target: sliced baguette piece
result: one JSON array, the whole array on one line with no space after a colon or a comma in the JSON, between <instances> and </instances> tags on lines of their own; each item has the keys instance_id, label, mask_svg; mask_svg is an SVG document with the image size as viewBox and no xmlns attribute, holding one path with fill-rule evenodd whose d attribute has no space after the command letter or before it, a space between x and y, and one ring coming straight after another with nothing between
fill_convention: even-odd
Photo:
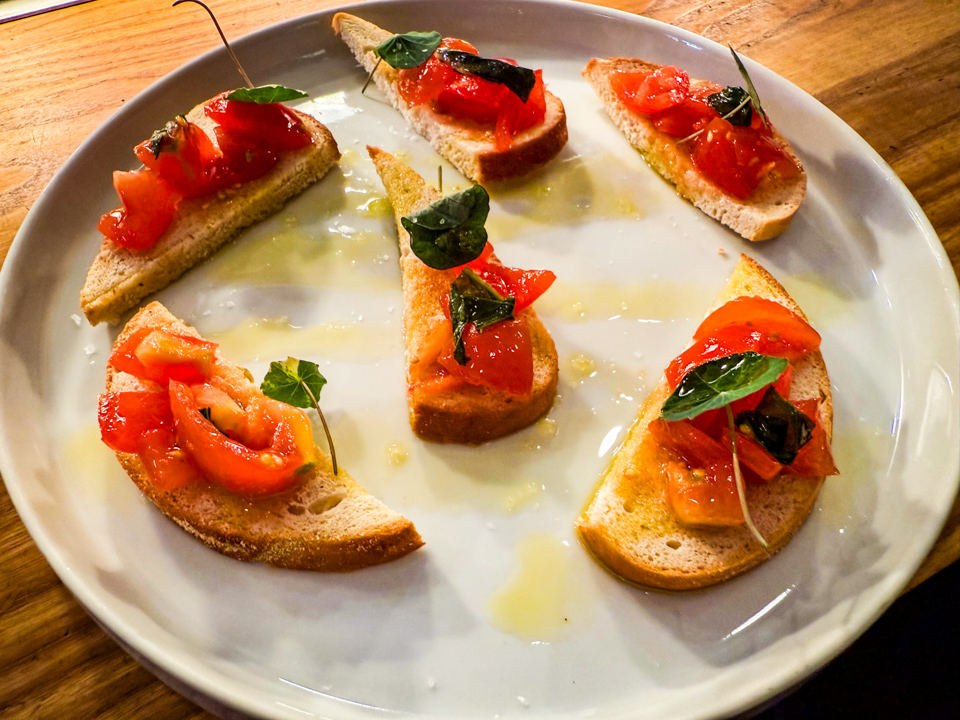
<instances>
[{"instance_id":1,"label":"sliced baguette piece","mask_svg":"<svg viewBox=\"0 0 960 720\"><path fill-rule=\"evenodd\" d=\"M89 322L94 325L103 322L116 323L145 297L164 288L187 271L212 255L222 246L239 235L243 229L274 214L289 200L322 177L338 161L340 154L334 138L326 127L310 116L298 112L314 143L298 150L283 153L270 173L252 181L219 191L215 195L183 201L180 205L177 217L155 246L146 252L135 252L119 247L106 237L88 272L81 294L81 306ZM216 142L213 132L214 123L205 116L200 104L185 117L199 126Z\"/></svg>"},{"instance_id":2,"label":"sliced baguette piece","mask_svg":"<svg viewBox=\"0 0 960 720\"><path fill-rule=\"evenodd\" d=\"M398 91L398 71L380 60L373 50L394 33L358 17L340 12L333 16L333 28L346 44L364 69L369 73L376 67L373 77L376 85L414 130L428 140L435 149L467 177L481 184L523 176L552 160L563 149L568 137L563 102L549 91L545 93L547 109L544 123L517 134L508 150L499 152L495 147L492 130L436 112L426 105L409 106Z\"/></svg>"},{"instance_id":3,"label":"sliced baguette piece","mask_svg":"<svg viewBox=\"0 0 960 720\"><path fill-rule=\"evenodd\" d=\"M620 58L590 59L582 74L595 90L608 114L633 147L639 150L651 167L677 188L678 193L704 212L749 240L758 241L773 238L785 231L805 196L806 188L806 174L802 169L797 177L789 179L777 178L763 182L748 200L740 200L723 192L696 170L687 151L678 144L678 139L656 129L648 117L626 107L619 99L609 83L611 74L618 71L637 72L652 72L661 66L636 59ZM800 164L788 142L773 128L773 139L791 159ZM691 87L707 81L691 79Z\"/></svg>"},{"instance_id":4,"label":"sliced baguette piece","mask_svg":"<svg viewBox=\"0 0 960 720\"><path fill-rule=\"evenodd\" d=\"M410 423L415 433L421 438L432 441L477 444L510 434L534 422L548 411L555 397L558 377L558 360L554 342L531 306L516 315L525 321L530 333L534 363L533 387L530 396L516 396L473 385L466 385L445 393L425 393L414 385L413 380L439 325L450 325L440 303L457 274L452 270L435 270L424 264L411 250L409 233L401 226L401 218L426 206L440 198L440 193L424 181L422 177L391 154L369 146L368 150L393 206L399 239L404 303L404 327Z\"/></svg>"},{"instance_id":5,"label":"sliced baguette piece","mask_svg":"<svg viewBox=\"0 0 960 720\"><path fill-rule=\"evenodd\" d=\"M341 466L335 476L329 456L317 447L318 465L296 488L262 498L250 498L231 492L214 483L193 484L174 490L162 490L152 480L137 454L116 452L118 460L136 485L166 516L207 545L225 555L244 561L257 561L284 568L323 571L348 571L395 560L419 548L423 543L412 522L393 511L362 488ZM164 306L155 301L138 312L118 335L117 344L143 326L200 338L199 333L170 313ZM251 393L260 393L243 369L223 359L218 352L214 371ZM106 391L143 390L148 384L108 366Z\"/></svg>"},{"instance_id":6,"label":"sliced baguette piece","mask_svg":"<svg viewBox=\"0 0 960 720\"><path fill-rule=\"evenodd\" d=\"M730 528L706 528L681 525L674 519L663 498L665 480L659 468L660 449L647 429L650 422L657 418L670 391L663 377L640 409L639 416L602 478L591 501L576 523L584 544L603 564L622 578L643 585L673 590L687 590L705 587L724 581L757 565L784 546L805 521L813 507L824 478L779 477L767 485L747 485L747 500L752 520L769 544L769 555L752 536L746 526ZM743 254L713 309L739 296L757 296L778 302L807 319L782 286L761 266ZM819 350L793 363L790 400L820 398L819 415L828 439L832 436L832 398L829 379Z\"/></svg>"}]
</instances>

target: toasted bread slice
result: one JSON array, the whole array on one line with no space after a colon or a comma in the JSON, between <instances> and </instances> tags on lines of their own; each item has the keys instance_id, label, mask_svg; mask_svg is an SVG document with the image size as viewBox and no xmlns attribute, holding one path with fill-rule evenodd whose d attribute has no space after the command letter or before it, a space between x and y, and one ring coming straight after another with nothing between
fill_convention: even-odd
<instances>
[{"instance_id":1,"label":"toasted bread slice","mask_svg":"<svg viewBox=\"0 0 960 720\"><path fill-rule=\"evenodd\" d=\"M533 386L530 396L516 396L473 385L466 385L447 392L427 393L416 387L414 380L440 325L450 325L440 303L456 276L454 270L435 270L424 264L411 250L409 233L401 226L401 218L432 203L441 197L439 192L427 184L418 174L392 155L368 145L368 151L393 205L399 238L404 302L404 330L408 386L408 401L411 426L419 437L432 441L476 444L507 435L532 423L548 411L555 397L558 377L558 360L554 342L532 308L525 308L516 315L527 324L530 333L534 364Z\"/></svg>"},{"instance_id":2,"label":"toasted bread slice","mask_svg":"<svg viewBox=\"0 0 960 720\"><path fill-rule=\"evenodd\" d=\"M149 497L166 516L216 551L240 560L257 561L284 568L324 571L348 571L391 561L418 549L423 543L413 524L372 496L342 469L334 476L329 456L318 448L318 465L293 489L258 499L235 494L214 483L200 483L166 491L155 484L137 454L117 452L118 460L142 492ZM182 322L156 301L139 311L119 334L117 344L141 327L157 328L178 334L200 337L196 330ZM253 394L260 391L246 376L246 371L221 358L218 352L215 372ZM147 384L132 376L107 367L107 392L144 389Z\"/></svg>"},{"instance_id":3,"label":"toasted bread slice","mask_svg":"<svg viewBox=\"0 0 960 720\"><path fill-rule=\"evenodd\" d=\"M769 553L759 545L745 526L721 528L688 527L677 522L663 500L665 480L658 461L659 448L648 430L648 424L659 416L662 405L670 393L664 377L640 409L640 414L601 480L590 503L576 523L585 545L600 561L620 577L644 585L674 590L702 588L725 580L752 568L783 547L806 520L813 507L824 478L780 477L765 485L747 485L747 500L752 520L769 544ZM740 296L757 296L776 301L803 317L803 313L779 283L755 261L742 255L715 307ZM832 436L832 399L828 375L819 351L808 354L793 365L790 400L820 398L819 415L828 439Z\"/></svg>"},{"instance_id":4,"label":"toasted bread slice","mask_svg":"<svg viewBox=\"0 0 960 720\"><path fill-rule=\"evenodd\" d=\"M340 156L336 142L327 128L310 116L300 113L304 126L314 138L310 146L282 154L271 172L255 180L220 191L214 195L183 201L179 207L178 216L153 248L144 252L135 252L118 247L109 238L104 238L99 252L92 264L81 292L81 306L90 324L119 322L123 315L151 293L161 290L188 270L214 254L220 247L237 236L243 229L275 213L290 199L318 180L336 163ZM214 142L213 123L205 116L202 105L194 108L186 118L204 129Z\"/></svg>"},{"instance_id":5,"label":"toasted bread slice","mask_svg":"<svg viewBox=\"0 0 960 720\"><path fill-rule=\"evenodd\" d=\"M398 71L379 59L373 50L394 34L356 16L341 12L334 15L333 26L367 73L376 68L373 77L379 89L412 127L432 144L435 149L466 176L479 183L504 180L525 175L550 161L561 151L568 139L563 102L549 91L545 93L547 109L543 123L525 130L515 137L508 151L496 150L492 130L439 113L426 105L410 106L401 96L398 89Z\"/></svg>"},{"instance_id":6,"label":"toasted bread slice","mask_svg":"<svg viewBox=\"0 0 960 720\"><path fill-rule=\"evenodd\" d=\"M611 74L618 71L635 72L656 70L661 66L636 59L619 58L601 59L590 59L582 74L596 91L609 115L631 144L641 153L652 168L676 186L678 193L705 213L751 241L770 239L785 231L805 196L806 188L806 173L801 169L799 175L788 179L776 176L765 179L749 199L741 200L725 193L698 172L691 161L689 151L680 146L679 139L658 130L647 116L629 109L619 99L609 83ZM800 164L789 144L774 128L773 140L800 168ZM691 87L707 81L691 79Z\"/></svg>"}]
</instances>

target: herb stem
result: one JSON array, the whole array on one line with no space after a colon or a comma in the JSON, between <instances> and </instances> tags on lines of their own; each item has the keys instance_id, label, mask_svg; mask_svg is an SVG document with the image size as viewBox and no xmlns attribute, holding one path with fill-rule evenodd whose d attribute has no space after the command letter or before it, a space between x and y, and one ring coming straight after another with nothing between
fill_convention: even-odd
<instances>
[{"instance_id":1,"label":"herb stem","mask_svg":"<svg viewBox=\"0 0 960 720\"><path fill-rule=\"evenodd\" d=\"M734 421L732 410L729 403L725 407L730 435L731 447L735 480L741 508L745 519L746 524L751 533L764 549L769 553L769 546L752 521L747 506L745 488L740 468L736 446L736 439Z\"/></svg>"},{"instance_id":2,"label":"herb stem","mask_svg":"<svg viewBox=\"0 0 960 720\"><path fill-rule=\"evenodd\" d=\"M374 67L370 72L367 79L362 88L361 93L363 95L367 87L372 79L374 74L382 61L382 57L378 57L377 62Z\"/></svg>"},{"instance_id":3,"label":"herb stem","mask_svg":"<svg viewBox=\"0 0 960 720\"><path fill-rule=\"evenodd\" d=\"M208 13L216 28L225 47L247 85L251 90L255 87L254 85L243 69L237 57L228 42L212 10L204 3L199 0L177 0L171 5L174 7L185 2L192 2L202 7Z\"/></svg>"},{"instance_id":4,"label":"herb stem","mask_svg":"<svg viewBox=\"0 0 960 720\"><path fill-rule=\"evenodd\" d=\"M443 182L442 165L438 165L438 190L441 194L443 192L443 188L442 183Z\"/></svg>"},{"instance_id":5,"label":"herb stem","mask_svg":"<svg viewBox=\"0 0 960 720\"><path fill-rule=\"evenodd\" d=\"M300 384L309 396L315 407L319 415L327 440L330 451L334 475L338 475L338 468L335 449L331 434L322 411L316 398L310 389L304 381L300 379Z\"/></svg>"}]
</instances>

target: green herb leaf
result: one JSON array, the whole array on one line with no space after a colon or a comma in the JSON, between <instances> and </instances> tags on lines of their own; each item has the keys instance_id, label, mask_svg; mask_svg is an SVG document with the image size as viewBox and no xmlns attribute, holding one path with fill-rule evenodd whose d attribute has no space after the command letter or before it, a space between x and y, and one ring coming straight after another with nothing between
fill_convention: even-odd
<instances>
[{"instance_id":1,"label":"green herb leaf","mask_svg":"<svg viewBox=\"0 0 960 720\"><path fill-rule=\"evenodd\" d=\"M752 118L751 101L749 94L743 88L735 86L727 86L717 93L709 95L707 99L712 108L733 125L742 126L749 126Z\"/></svg>"},{"instance_id":2,"label":"green herb leaf","mask_svg":"<svg viewBox=\"0 0 960 720\"><path fill-rule=\"evenodd\" d=\"M403 34L393 35L374 49L376 55L395 69L411 69L417 67L426 62L439 46L443 38L437 31L421 32L415 31Z\"/></svg>"},{"instance_id":3,"label":"green herb leaf","mask_svg":"<svg viewBox=\"0 0 960 720\"><path fill-rule=\"evenodd\" d=\"M285 362L273 361L261 385L261 390L266 396L293 406L303 408L314 407L318 413L328 442L334 475L338 474L338 468L335 449L331 434L319 404L319 395L326 381L315 363L288 357Z\"/></svg>"},{"instance_id":4,"label":"green herb leaf","mask_svg":"<svg viewBox=\"0 0 960 720\"><path fill-rule=\"evenodd\" d=\"M536 76L533 70L513 65L501 60L485 58L471 53L448 49L440 49L437 54L439 59L450 66L459 73L472 75L491 82L504 85L525 103L528 99L531 92L536 82Z\"/></svg>"},{"instance_id":5,"label":"green herb leaf","mask_svg":"<svg viewBox=\"0 0 960 720\"><path fill-rule=\"evenodd\" d=\"M288 357L285 362L273 361L261 385L261 391L267 396L296 407L303 408L315 407L322 388L327 382L320 372L317 365L311 362Z\"/></svg>"},{"instance_id":6,"label":"green herb leaf","mask_svg":"<svg viewBox=\"0 0 960 720\"><path fill-rule=\"evenodd\" d=\"M226 96L226 100L262 104L267 104L287 101L307 97L307 93L298 90L275 84L270 84L251 88L238 88Z\"/></svg>"},{"instance_id":7,"label":"green herb leaf","mask_svg":"<svg viewBox=\"0 0 960 720\"><path fill-rule=\"evenodd\" d=\"M719 408L748 395L777 380L789 363L786 359L763 355L753 352L744 352L709 361L689 371L661 408L661 417L666 420L673 421L693 418L708 410Z\"/></svg>"},{"instance_id":8,"label":"green herb leaf","mask_svg":"<svg viewBox=\"0 0 960 720\"><path fill-rule=\"evenodd\" d=\"M734 428L734 419L730 405L726 405L725 410L727 418L734 473L734 477L740 505L748 529L764 550L769 551L769 547L767 542L753 522L748 507L745 487L740 467Z\"/></svg>"},{"instance_id":9,"label":"green herb leaf","mask_svg":"<svg viewBox=\"0 0 960 720\"><path fill-rule=\"evenodd\" d=\"M747 91L750 97L754 108L759 114L765 126L767 126L766 115L762 108L758 94L746 69L739 57L737 53L733 50L732 46L728 45L740 73L744 80L747 87Z\"/></svg>"},{"instance_id":10,"label":"green herb leaf","mask_svg":"<svg viewBox=\"0 0 960 720\"><path fill-rule=\"evenodd\" d=\"M463 265L479 257L487 242L487 235L484 225L489 209L489 195L480 185L474 185L466 190L446 196L417 212L401 218L401 223L410 235L412 252L428 266L435 269L447 269Z\"/></svg>"},{"instance_id":11,"label":"green herb leaf","mask_svg":"<svg viewBox=\"0 0 960 720\"><path fill-rule=\"evenodd\" d=\"M451 286L450 303L450 313L455 345L454 358L461 365L465 365L468 361L462 339L463 332L468 324L473 324L477 331L482 331L494 324L512 318L515 305L515 298L511 297L506 298L469 268L465 268Z\"/></svg>"},{"instance_id":12,"label":"green herb leaf","mask_svg":"<svg viewBox=\"0 0 960 720\"><path fill-rule=\"evenodd\" d=\"M212 415L210 407L201 407L199 410L200 414L208 421L212 422Z\"/></svg>"},{"instance_id":13,"label":"green herb leaf","mask_svg":"<svg viewBox=\"0 0 960 720\"><path fill-rule=\"evenodd\" d=\"M766 449L776 460L785 465L792 464L798 452L811 438L816 423L785 399L771 385L755 409L738 413L736 417L736 426L745 434L754 439Z\"/></svg>"}]
</instances>

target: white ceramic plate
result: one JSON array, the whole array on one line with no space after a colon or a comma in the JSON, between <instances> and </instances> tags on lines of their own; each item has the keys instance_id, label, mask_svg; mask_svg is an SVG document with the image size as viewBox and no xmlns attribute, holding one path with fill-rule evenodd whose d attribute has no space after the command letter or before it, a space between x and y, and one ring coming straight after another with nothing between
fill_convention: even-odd
<instances>
[{"instance_id":1,"label":"white ceramic plate","mask_svg":"<svg viewBox=\"0 0 960 720\"><path fill-rule=\"evenodd\" d=\"M552 268L560 279L538 305L562 358L559 398L545 422L479 449L421 444L406 425L395 230L363 147L368 142L399 153L426 177L435 177L438 158L373 91L359 96L364 75L331 32L329 12L270 27L235 43L253 79L302 87L345 151L341 168L158 297L260 377L269 361L292 355L317 361L330 381L323 398L343 464L375 494L414 520L427 546L399 562L342 576L283 571L228 560L189 538L146 502L97 439L94 408L115 328L91 327L79 317L78 292L99 242L96 218L115 204L110 171L136 165L130 148L169 118L239 82L223 52L210 53L170 75L129 102L80 148L33 207L3 268L0 325L0 468L21 517L58 574L95 617L152 666L225 707L271 718L373 718L395 713L435 717L708 717L743 711L804 678L849 644L886 608L922 560L944 519L958 482L958 286L939 242L912 197L866 143L816 101L764 68L747 63L768 111L797 150L809 173L809 195L789 231L777 240L750 246L682 201L627 147L578 73L591 55L634 55L684 66L691 74L737 85L740 80L725 48L669 26L584 4L510 1L468 4L436 1L363 4L362 14L395 31L430 28L471 39L484 51L540 68L569 111L570 145L550 168L511 189L493 189L490 237L508 265ZM706 592L679 595L649 592L620 582L596 565L576 542L573 521L663 366L681 349L742 250L750 253L785 284L820 330L836 402L835 449L842 476L828 480L811 518L785 551L753 572ZM465 185L444 163L445 188Z\"/></svg>"}]
</instances>

